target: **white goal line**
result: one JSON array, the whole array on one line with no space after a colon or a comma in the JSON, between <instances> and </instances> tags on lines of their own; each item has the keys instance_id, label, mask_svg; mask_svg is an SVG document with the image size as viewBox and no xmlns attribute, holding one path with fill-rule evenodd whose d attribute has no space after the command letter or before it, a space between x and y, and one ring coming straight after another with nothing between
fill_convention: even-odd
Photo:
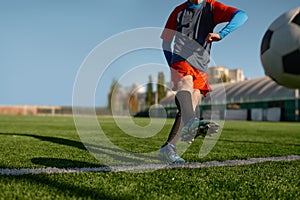
<instances>
[{"instance_id":1,"label":"white goal line","mask_svg":"<svg viewBox=\"0 0 300 200\"><path fill-rule=\"evenodd\" d=\"M115 166L83 168L57 168L53 167L47 168L23 169L6 169L0 168L0 175L5 176L12 176L42 174L47 174L70 173L93 172L139 172L155 170L164 169L173 169L178 168L195 169L209 167L235 166L249 165L253 164L269 162L278 162L283 161L287 162L300 160L300 155L289 155L291 156L274 157L254 158L250 158L243 160L234 160L216 161L212 161L200 163L201 162L195 162L180 164L149 164L133 166Z\"/></svg>"}]
</instances>

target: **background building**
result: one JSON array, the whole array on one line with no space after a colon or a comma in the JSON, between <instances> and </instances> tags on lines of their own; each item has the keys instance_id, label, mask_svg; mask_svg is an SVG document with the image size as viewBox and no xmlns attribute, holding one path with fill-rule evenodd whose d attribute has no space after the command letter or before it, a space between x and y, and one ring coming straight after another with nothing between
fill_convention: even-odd
<instances>
[{"instance_id":1,"label":"background building","mask_svg":"<svg viewBox=\"0 0 300 200\"><path fill-rule=\"evenodd\" d=\"M262 78L257 78L234 83L223 83L211 85L213 90L207 97L203 98L201 104L197 107L200 116L210 120L213 115L213 119L240 120L271 121L300 121L299 116L299 109L300 101L298 89L290 89L279 85L268 77L260 77ZM159 103L164 106L169 116L174 116L177 110L174 99L176 94L171 93Z\"/></svg>"},{"instance_id":2,"label":"background building","mask_svg":"<svg viewBox=\"0 0 300 200\"><path fill-rule=\"evenodd\" d=\"M217 66L213 67L209 67L208 70L209 77L209 81L212 85L214 83L229 82L235 82L244 81L245 79L245 77L243 71L240 69L229 69L223 66Z\"/></svg>"}]
</instances>

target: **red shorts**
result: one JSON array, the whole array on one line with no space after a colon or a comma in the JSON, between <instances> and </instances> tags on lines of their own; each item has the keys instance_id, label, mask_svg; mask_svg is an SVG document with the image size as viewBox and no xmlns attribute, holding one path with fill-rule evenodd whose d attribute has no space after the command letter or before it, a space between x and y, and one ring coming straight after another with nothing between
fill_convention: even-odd
<instances>
[{"instance_id":1,"label":"red shorts","mask_svg":"<svg viewBox=\"0 0 300 200\"><path fill-rule=\"evenodd\" d=\"M178 82L185 76L190 75L193 77L193 88L195 89L199 89L202 95L206 96L208 92L212 91L208 81L208 74L204 72L202 72L193 67L188 63L185 61L178 61L180 62L176 62L171 65L171 71L172 81L175 87L172 89L177 89L176 87Z\"/></svg>"}]
</instances>

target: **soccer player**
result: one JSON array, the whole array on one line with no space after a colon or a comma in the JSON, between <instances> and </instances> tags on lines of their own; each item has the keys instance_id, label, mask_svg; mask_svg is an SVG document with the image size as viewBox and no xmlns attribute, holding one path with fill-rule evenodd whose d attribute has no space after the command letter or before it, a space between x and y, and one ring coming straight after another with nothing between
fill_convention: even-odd
<instances>
[{"instance_id":1,"label":"soccer player","mask_svg":"<svg viewBox=\"0 0 300 200\"><path fill-rule=\"evenodd\" d=\"M202 95L206 96L211 89L208 82L207 68L210 61L210 51L212 43L224 39L230 33L245 23L248 17L244 11L224 4L214 0L188 0L175 8L168 18L165 28L161 35L163 48L165 57L170 67L174 89L178 91L175 96L175 100L178 111L176 118L166 143L161 148L159 152L159 157L169 163L184 163L185 161L176 153L176 144L180 138L183 141L190 143L202 132L202 136L206 136L208 127L218 127L218 125L214 122L197 118L195 113L195 109ZM214 29L219 23L227 22L219 32L214 32ZM173 48L170 46L173 41Z\"/></svg>"}]
</instances>

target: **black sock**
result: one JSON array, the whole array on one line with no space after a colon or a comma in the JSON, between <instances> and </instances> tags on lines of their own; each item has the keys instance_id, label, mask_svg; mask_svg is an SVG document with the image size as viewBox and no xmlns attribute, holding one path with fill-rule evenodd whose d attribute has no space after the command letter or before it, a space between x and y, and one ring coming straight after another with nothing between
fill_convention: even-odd
<instances>
[{"instance_id":1,"label":"black sock","mask_svg":"<svg viewBox=\"0 0 300 200\"><path fill-rule=\"evenodd\" d=\"M178 134L182 126L182 119L181 114L179 111L176 116L175 120L169 135L167 141L162 147L163 147L170 143L170 144L174 144L178 141L174 141L176 140L175 137L179 135Z\"/></svg>"},{"instance_id":2,"label":"black sock","mask_svg":"<svg viewBox=\"0 0 300 200\"><path fill-rule=\"evenodd\" d=\"M196 117L194 110L193 111L192 98L191 93L188 91L180 91L176 94L175 98L175 102L180 113L181 113L183 122L185 124L192 118Z\"/></svg>"}]
</instances>

